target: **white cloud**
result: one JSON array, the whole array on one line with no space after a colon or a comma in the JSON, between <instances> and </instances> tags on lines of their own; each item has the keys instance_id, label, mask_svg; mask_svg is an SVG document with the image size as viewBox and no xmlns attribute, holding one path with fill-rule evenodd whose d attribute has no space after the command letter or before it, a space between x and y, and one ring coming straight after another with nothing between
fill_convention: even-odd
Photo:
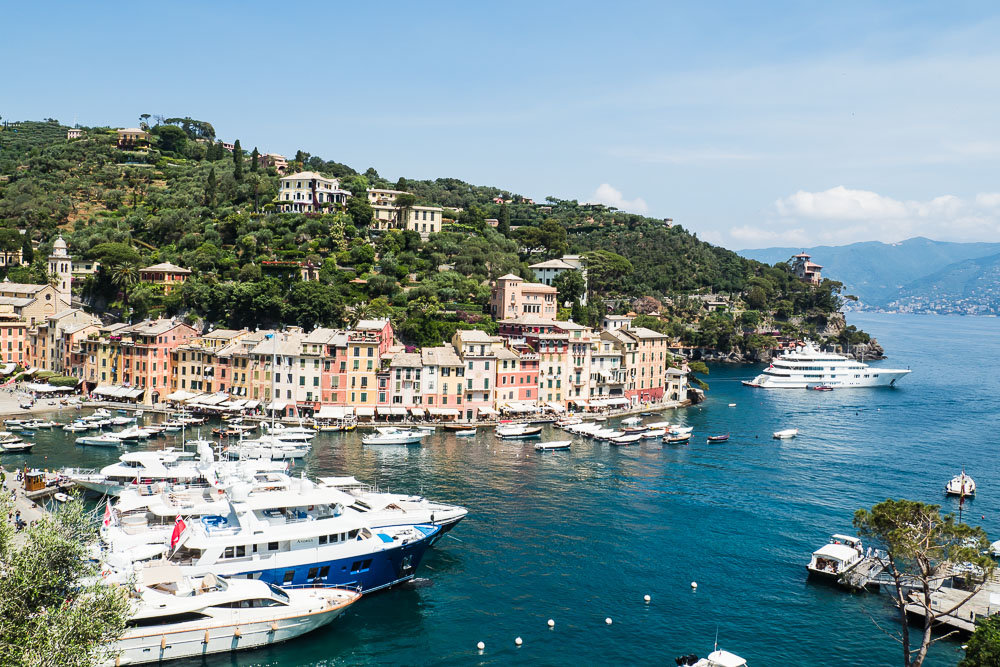
<instances>
[{"instance_id":1,"label":"white cloud","mask_svg":"<svg viewBox=\"0 0 1000 667\"><path fill-rule=\"evenodd\" d=\"M622 192L607 183L603 183L597 188L592 196L593 202L615 207L621 210L633 213L644 214L648 213L648 206L644 199L640 197L630 200L625 199Z\"/></svg>"},{"instance_id":2,"label":"white cloud","mask_svg":"<svg viewBox=\"0 0 1000 667\"><path fill-rule=\"evenodd\" d=\"M838 186L821 192L800 191L774 202L771 217L758 225L747 224L730 228L728 234L734 247L761 247L771 245L806 246L820 244L838 245L869 240L895 242L917 236L958 241L1000 241L1000 193L980 193L969 201L954 195L943 195L924 200L900 200L868 190L859 190Z\"/></svg>"}]
</instances>

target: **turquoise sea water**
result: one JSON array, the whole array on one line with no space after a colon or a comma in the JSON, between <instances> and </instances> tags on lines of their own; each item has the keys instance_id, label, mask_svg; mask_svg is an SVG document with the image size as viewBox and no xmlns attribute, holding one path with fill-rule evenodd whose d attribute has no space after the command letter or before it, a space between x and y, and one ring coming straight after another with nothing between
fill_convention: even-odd
<instances>
[{"instance_id":1,"label":"turquoise sea water","mask_svg":"<svg viewBox=\"0 0 1000 667\"><path fill-rule=\"evenodd\" d=\"M530 445L496 441L484 431L473 440L435 433L420 447L361 447L359 435L320 434L304 467L309 475L350 474L388 487L468 506L471 514L425 558L417 583L364 599L330 627L284 646L207 660L208 665L562 665L673 664L674 655L710 652L717 632L720 646L746 657L751 665L900 665L900 648L873 625L870 616L891 627L894 623L883 596L850 594L806 581L805 561L834 532L850 532L853 510L892 496L958 506L942 495L943 484L964 467L979 483L980 496L967 505L966 519L984 526L994 539L1000 538L1000 489L997 454L1000 324L996 319L886 315L851 315L848 321L876 335L892 357L880 364L914 369L897 390L757 391L738 384L759 367L712 367L710 398L698 407L664 413L664 417L696 427L689 446L649 445L618 449L577 437L571 450L537 455ZM106 464L116 457L112 451L76 447L60 432L40 435L30 461L44 467ZM956 642L935 645L927 666L954 665L962 655ZM769 434L790 426L802 430L797 439L775 442ZM731 432L728 444L708 445L705 435ZM15 466L23 457L8 456L4 462Z\"/></svg>"}]
</instances>

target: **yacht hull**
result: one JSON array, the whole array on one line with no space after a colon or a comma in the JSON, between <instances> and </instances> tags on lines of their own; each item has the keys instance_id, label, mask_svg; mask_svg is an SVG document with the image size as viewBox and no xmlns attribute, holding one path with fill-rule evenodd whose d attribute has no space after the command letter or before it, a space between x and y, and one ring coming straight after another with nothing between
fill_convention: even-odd
<instances>
[{"instance_id":1,"label":"yacht hull","mask_svg":"<svg viewBox=\"0 0 1000 667\"><path fill-rule=\"evenodd\" d=\"M304 559L307 550L288 552L289 559L283 562L280 557L258 560L247 559L236 562L222 560L211 564L182 566L184 573L193 576L211 573L233 577L249 577L280 586L331 586L357 589L365 594L389 588L413 578L426 551L442 529L435 526L431 531L424 530L424 538L382 550L339 559L327 560Z\"/></svg>"},{"instance_id":2,"label":"yacht hull","mask_svg":"<svg viewBox=\"0 0 1000 667\"><path fill-rule=\"evenodd\" d=\"M863 377L856 378L852 377L840 379L830 375L818 375L807 380L793 377L785 378L762 374L750 381L742 381L745 386L764 389L805 389L812 386L821 385L833 388L854 388L887 387L895 386L898 381L910 372L909 370L885 370L870 368L867 373L870 377L864 377L865 373L859 373Z\"/></svg>"},{"instance_id":3,"label":"yacht hull","mask_svg":"<svg viewBox=\"0 0 1000 667\"><path fill-rule=\"evenodd\" d=\"M346 610L345 606L302 610L289 616L277 619L264 617L259 609L234 609L228 621L207 627L204 622L179 623L160 629L154 627L138 628L127 633L117 644L122 653L104 665L125 665L146 664L182 658L194 658L206 655L258 648L287 641L329 624Z\"/></svg>"}]
</instances>

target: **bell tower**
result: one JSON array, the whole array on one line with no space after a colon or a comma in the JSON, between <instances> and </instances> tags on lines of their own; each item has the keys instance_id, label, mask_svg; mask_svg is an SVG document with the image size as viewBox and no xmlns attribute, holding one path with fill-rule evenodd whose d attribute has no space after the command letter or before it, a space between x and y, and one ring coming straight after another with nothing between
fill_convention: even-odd
<instances>
[{"instance_id":1,"label":"bell tower","mask_svg":"<svg viewBox=\"0 0 1000 667\"><path fill-rule=\"evenodd\" d=\"M52 253L48 259L48 273L56 278L55 286L58 298L64 302L67 307L71 306L72 261L68 253L67 244L60 234L54 243Z\"/></svg>"}]
</instances>

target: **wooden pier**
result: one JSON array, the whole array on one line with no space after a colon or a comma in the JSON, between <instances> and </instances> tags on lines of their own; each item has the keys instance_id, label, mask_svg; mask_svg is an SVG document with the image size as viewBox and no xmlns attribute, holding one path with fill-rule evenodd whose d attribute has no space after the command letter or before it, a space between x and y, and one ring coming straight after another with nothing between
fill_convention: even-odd
<instances>
[{"instance_id":1,"label":"wooden pier","mask_svg":"<svg viewBox=\"0 0 1000 667\"><path fill-rule=\"evenodd\" d=\"M931 593L931 612L947 611L958 605L957 609L938 618L936 626L943 630L955 630L968 634L974 632L977 619L1000 613L1000 575L995 574L971 598L963 602L970 592L965 590L943 586ZM909 603L905 608L907 615L913 618L922 620L927 612L921 603Z\"/></svg>"}]
</instances>

